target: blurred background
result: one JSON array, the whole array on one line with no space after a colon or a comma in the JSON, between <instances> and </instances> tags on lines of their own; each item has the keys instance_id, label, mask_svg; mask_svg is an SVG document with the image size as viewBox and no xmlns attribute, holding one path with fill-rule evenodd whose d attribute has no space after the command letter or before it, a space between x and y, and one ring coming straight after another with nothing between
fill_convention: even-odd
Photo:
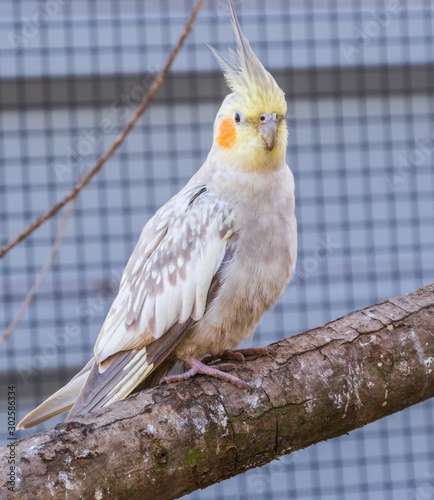
<instances>
[{"instance_id":1,"label":"blurred background","mask_svg":"<svg viewBox=\"0 0 434 500\"><path fill-rule=\"evenodd\" d=\"M311 0L234 0L242 27L262 62L269 68L287 94L289 131L288 162L295 175L299 234L297 274L281 300L263 319L252 343L260 346L317 326L354 310L434 282L434 39L434 7L431 1ZM105 0L61 0L39 1L16 0L0 4L0 239L3 244L63 196L109 146L137 106L177 40L194 4L189 0ZM176 193L202 164L211 145L213 120L226 91L218 66L205 43L210 43L224 53L234 42L226 0L208 0L159 95L122 146L79 197L68 224L56 261L21 323L0 351L1 446L6 445L6 385L16 384L19 418L67 381L89 359L95 339L115 293L123 269L144 224L160 205ZM309 499L393 500L434 498L434 401L428 401L338 439L319 444L187 497L192 500ZM0 325L5 331L49 255L61 215L50 220L0 261ZM19 431L22 438L35 431Z\"/></svg>"}]
</instances>

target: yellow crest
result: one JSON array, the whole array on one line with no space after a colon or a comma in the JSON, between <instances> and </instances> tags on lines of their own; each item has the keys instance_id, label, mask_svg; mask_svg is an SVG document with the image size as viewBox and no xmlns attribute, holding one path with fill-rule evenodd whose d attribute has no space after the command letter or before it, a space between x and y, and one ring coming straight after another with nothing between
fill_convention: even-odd
<instances>
[{"instance_id":1,"label":"yellow crest","mask_svg":"<svg viewBox=\"0 0 434 500\"><path fill-rule=\"evenodd\" d=\"M221 56L215 48L209 45L223 71L227 83L229 87L243 102L249 113L253 116L258 115L267 110L285 115L287 106L283 92L269 72L264 67L251 48L249 43L242 31L239 23L231 0L229 0L232 13L232 24L236 38L236 51L230 50L229 60Z\"/></svg>"}]
</instances>

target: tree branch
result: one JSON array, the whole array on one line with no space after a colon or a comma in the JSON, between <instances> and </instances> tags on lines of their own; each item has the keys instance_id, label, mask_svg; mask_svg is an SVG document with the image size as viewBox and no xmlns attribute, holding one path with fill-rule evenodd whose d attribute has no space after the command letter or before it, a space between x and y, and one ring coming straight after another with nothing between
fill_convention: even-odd
<instances>
[{"instance_id":1,"label":"tree branch","mask_svg":"<svg viewBox=\"0 0 434 500\"><path fill-rule=\"evenodd\" d=\"M434 396L434 285L347 315L324 326L273 344L277 357L250 359L236 371L256 388L251 392L240 390L228 384L202 376L170 386L159 386L146 393L138 393L101 411L16 442L15 491L7 491L8 483L2 483L8 498L33 499L65 498L172 499L265 464L278 457L345 433ZM7 459L11 451L3 448L0 455L1 477L5 480L10 469Z\"/></svg>"},{"instance_id":2,"label":"tree branch","mask_svg":"<svg viewBox=\"0 0 434 500\"><path fill-rule=\"evenodd\" d=\"M203 4L204 0L198 0L184 29L176 45L173 49L164 67L152 84L130 121L107 151L99 159L96 164L76 185L66 196L45 213L41 215L18 235L12 239L0 248L0 259L4 257L10 250L26 238L45 222L54 215L69 202L75 199L81 191L101 169L107 161L121 145L129 132L130 132L153 99L162 85L178 53L191 30L199 11Z\"/></svg>"}]
</instances>

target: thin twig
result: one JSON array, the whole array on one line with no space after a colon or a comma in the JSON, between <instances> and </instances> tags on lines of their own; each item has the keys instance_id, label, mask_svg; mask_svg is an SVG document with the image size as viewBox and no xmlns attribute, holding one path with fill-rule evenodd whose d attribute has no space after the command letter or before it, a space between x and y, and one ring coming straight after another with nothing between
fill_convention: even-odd
<instances>
[{"instance_id":1,"label":"thin twig","mask_svg":"<svg viewBox=\"0 0 434 500\"><path fill-rule=\"evenodd\" d=\"M55 239L53 243L49 257L43 266L36 280L23 301L15 318L13 319L0 339L0 348L7 340L16 328L22 319L25 313L45 279L55 259L63 238L66 229L67 223L74 207L75 201L72 201L65 211L61 219Z\"/></svg>"},{"instance_id":2,"label":"thin twig","mask_svg":"<svg viewBox=\"0 0 434 500\"><path fill-rule=\"evenodd\" d=\"M135 114L112 145L107 151L98 161L91 171L81 180L80 180L67 196L57 203L49 210L28 226L17 236L12 239L0 249L0 259L4 257L6 253L26 238L46 221L54 215L69 202L73 200L90 181L119 147L153 99L163 83L174 61L186 38L190 32L204 0L198 0L184 29L176 45L172 51L163 69L156 78L153 83L148 92L140 104Z\"/></svg>"}]
</instances>

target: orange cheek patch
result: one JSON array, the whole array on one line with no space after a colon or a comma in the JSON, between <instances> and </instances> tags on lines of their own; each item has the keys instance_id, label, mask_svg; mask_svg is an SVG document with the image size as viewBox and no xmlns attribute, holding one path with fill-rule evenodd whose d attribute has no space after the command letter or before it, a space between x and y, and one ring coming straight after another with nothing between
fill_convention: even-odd
<instances>
[{"instance_id":1,"label":"orange cheek patch","mask_svg":"<svg viewBox=\"0 0 434 500\"><path fill-rule=\"evenodd\" d=\"M225 148L229 148L233 147L236 141L236 136L237 136L234 122L232 118L227 118L222 120L218 129L217 142L221 147Z\"/></svg>"}]
</instances>

